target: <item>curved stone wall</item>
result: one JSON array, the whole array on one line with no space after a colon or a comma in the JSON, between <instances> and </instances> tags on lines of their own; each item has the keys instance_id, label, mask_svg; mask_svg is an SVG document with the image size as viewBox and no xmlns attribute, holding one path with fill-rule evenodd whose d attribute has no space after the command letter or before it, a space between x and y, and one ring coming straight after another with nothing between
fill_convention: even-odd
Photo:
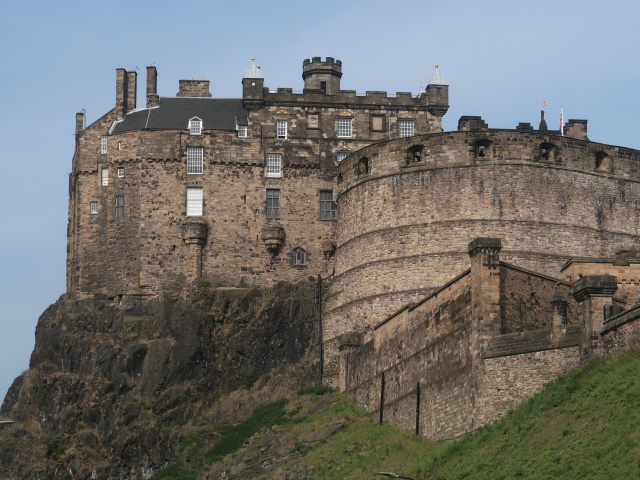
<instances>
[{"instance_id":1,"label":"curved stone wall","mask_svg":"<svg viewBox=\"0 0 640 480\"><path fill-rule=\"evenodd\" d=\"M335 274L325 297L325 337L330 341L345 332L367 330L412 299L419 298L445 283L469 267L467 243L480 236L502 238L502 260L558 277L560 268L572 256L611 256L620 248L640 244L640 184L637 169L640 164L640 152L633 150L536 132L519 132L508 129L434 134L394 140L370 146L351 155L339 167L337 198L339 211Z\"/></svg>"}]
</instances>

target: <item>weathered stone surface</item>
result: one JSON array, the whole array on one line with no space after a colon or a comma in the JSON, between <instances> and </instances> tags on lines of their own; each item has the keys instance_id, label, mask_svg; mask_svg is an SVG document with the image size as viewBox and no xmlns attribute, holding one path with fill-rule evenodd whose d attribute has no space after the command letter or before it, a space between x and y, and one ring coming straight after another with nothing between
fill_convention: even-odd
<instances>
[{"instance_id":1,"label":"weathered stone surface","mask_svg":"<svg viewBox=\"0 0 640 480\"><path fill-rule=\"evenodd\" d=\"M316 317L315 283L307 281L296 285L282 283L272 288L238 291L218 290L202 285L189 285L175 299L163 298L153 300L123 297L120 302L107 301L101 296L75 299L68 294L45 311L39 321L30 369L15 381L2 406L2 417L16 420L16 424L0 429L0 475L3 479L146 478L170 461L186 432L196 424L237 421L256 407L319 380L319 330Z\"/></svg>"}]
</instances>

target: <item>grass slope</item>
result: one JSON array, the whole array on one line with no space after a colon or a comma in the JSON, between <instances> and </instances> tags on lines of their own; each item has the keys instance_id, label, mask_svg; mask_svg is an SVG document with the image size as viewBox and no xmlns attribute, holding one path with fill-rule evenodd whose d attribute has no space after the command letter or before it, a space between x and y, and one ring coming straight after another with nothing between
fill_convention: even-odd
<instances>
[{"instance_id":1,"label":"grass slope","mask_svg":"<svg viewBox=\"0 0 640 480\"><path fill-rule=\"evenodd\" d=\"M220 472L225 472L226 478L300 479L375 479L374 472L389 471L418 480L498 479L640 479L640 350L620 356L597 359L551 383L540 393L499 421L455 441L430 442L386 425L378 426L364 410L351 404L345 395L321 391L304 393L286 403L278 402L275 417L257 413L266 419L254 424L233 444L241 447L235 450L226 448L217 455L210 453L196 462L198 472L210 472L205 478L220 478ZM234 471L235 466L250 464L252 449L275 461L260 474ZM325 438L309 440L309 431L321 431L338 420L345 426ZM217 430L217 434L233 432L232 426ZM270 448L270 444L280 445L280 453Z\"/></svg>"}]
</instances>

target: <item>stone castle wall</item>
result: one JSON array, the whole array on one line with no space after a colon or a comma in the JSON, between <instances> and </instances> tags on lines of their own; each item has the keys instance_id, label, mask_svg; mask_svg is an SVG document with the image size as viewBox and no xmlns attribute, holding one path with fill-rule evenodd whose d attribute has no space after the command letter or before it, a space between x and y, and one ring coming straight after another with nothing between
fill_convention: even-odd
<instances>
[{"instance_id":1,"label":"stone castle wall","mask_svg":"<svg viewBox=\"0 0 640 480\"><path fill-rule=\"evenodd\" d=\"M555 277L570 257L585 255L612 256L616 251L640 240L640 188L634 168L640 154L636 151L541 133L485 130L434 134L390 141L368 147L347 158L339 167L336 192L340 218L337 226L335 275L325 297L325 326L329 353L337 344L333 340L355 326L365 332L373 325L404 305L435 289L470 266L465 247L476 236L499 236L503 242L501 256L505 261ZM421 149L419 159L413 153L417 145ZM479 156L479 145L484 147L483 156ZM341 318L350 318L348 325Z\"/></svg>"}]
</instances>

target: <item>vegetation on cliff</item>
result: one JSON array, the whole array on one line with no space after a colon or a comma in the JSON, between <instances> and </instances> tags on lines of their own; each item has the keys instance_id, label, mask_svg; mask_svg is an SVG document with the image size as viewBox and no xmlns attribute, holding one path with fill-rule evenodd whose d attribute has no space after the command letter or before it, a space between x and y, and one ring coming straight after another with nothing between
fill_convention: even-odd
<instances>
[{"instance_id":1,"label":"vegetation on cliff","mask_svg":"<svg viewBox=\"0 0 640 480\"><path fill-rule=\"evenodd\" d=\"M243 442L237 441L235 449L222 459L212 454L215 441L207 445L200 440L204 434L198 434L185 444L173 469L156 478L195 479L228 479L321 480L383 478L374 476L376 472L385 471L416 479L454 480L465 479L483 480L516 479L619 479L640 478L640 382L637 375L640 370L640 351L621 356L597 359L548 385L543 391L499 421L454 441L429 442L386 425L379 426L364 410L353 405L345 395L330 392L320 395L308 391L267 407L264 411L256 412L256 418L264 418L266 411L278 411L277 419L265 421L263 429L249 437L245 424L237 425L238 431L244 431ZM234 429L226 426L224 431L211 432L210 438L224 439Z\"/></svg>"}]
</instances>

